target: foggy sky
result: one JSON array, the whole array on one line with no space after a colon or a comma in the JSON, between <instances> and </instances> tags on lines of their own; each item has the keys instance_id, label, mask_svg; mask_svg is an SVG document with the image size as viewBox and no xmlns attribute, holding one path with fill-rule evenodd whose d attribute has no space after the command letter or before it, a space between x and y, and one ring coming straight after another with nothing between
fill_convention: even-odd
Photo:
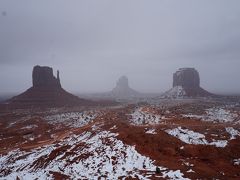
<instances>
[{"instance_id":1,"label":"foggy sky","mask_svg":"<svg viewBox=\"0 0 240 180\"><path fill-rule=\"evenodd\" d=\"M28 0L0 0L0 93L13 92L22 92L32 85L31 75L33 66L38 64L53 67L55 74L59 68L62 86L68 91L84 93L109 91L114 87L118 78L123 75L128 76L131 87L141 92L163 92L172 87L172 74L180 67L194 67L200 72L201 86L209 91L217 93L240 93L240 0L234 0L146 0L123 0L119 1L107 0L42 0L36 1Z\"/></svg>"}]
</instances>

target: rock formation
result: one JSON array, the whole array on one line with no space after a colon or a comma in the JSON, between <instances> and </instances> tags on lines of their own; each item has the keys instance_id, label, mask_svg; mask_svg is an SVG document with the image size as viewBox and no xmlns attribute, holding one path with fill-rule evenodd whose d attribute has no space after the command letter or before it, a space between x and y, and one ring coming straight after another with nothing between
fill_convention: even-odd
<instances>
[{"instance_id":1,"label":"rock formation","mask_svg":"<svg viewBox=\"0 0 240 180\"><path fill-rule=\"evenodd\" d=\"M64 90L61 86L59 74L59 71L57 71L57 79L53 74L53 69L49 67L41 66L36 66L33 68L32 77L32 87L23 93L17 96L16 96L6 102L10 105L10 106L20 108L29 107L46 107L53 106L51 107L57 106L80 105L87 105L92 104L92 102L87 100L81 99L76 96L73 95Z\"/></svg>"},{"instance_id":2,"label":"rock formation","mask_svg":"<svg viewBox=\"0 0 240 180\"><path fill-rule=\"evenodd\" d=\"M53 69L49 67L34 66L32 74L32 79L33 87L52 87L61 88L60 80L59 75L59 71L57 71L57 79L53 74Z\"/></svg>"},{"instance_id":3,"label":"rock formation","mask_svg":"<svg viewBox=\"0 0 240 180\"><path fill-rule=\"evenodd\" d=\"M198 71L193 68L181 68L176 72L174 73L173 78L173 87L180 86L184 87L185 88L196 88L194 89L200 88L200 79Z\"/></svg>"},{"instance_id":4,"label":"rock formation","mask_svg":"<svg viewBox=\"0 0 240 180\"><path fill-rule=\"evenodd\" d=\"M129 87L128 78L126 76L122 76L122 78L121 76L117 82L116 87L111 91L111 95L116 98L124 98L122 99L128 98L135 97L139 96L140 93L136 91Z\"/></svg>"},{"instance_id":5,"label":"rock formation","mask_svg":"<svg viewBox=\"0 0 240 180\"><path fill-rule=\"evenodd\" d=\"M178 71L173 74L173 88L166 92L166 93L162 96L171 98L188 97L201 97L212 96L212 94L200 87L200 78L199 74L197 70L193 68L180 68Z\"/></svg>"},{"instance_id":6,"label":"rock formation","mask_svg":"<svg viewBox=\"0 0 240 180\"><path fill-rule=\"evenodd\" d=\"M133 90L129 87L128 78L125 76L123 76L119 78L116 84L116 86L112 91L113 94L125 94Z\"/></svg>"}]
</instances>

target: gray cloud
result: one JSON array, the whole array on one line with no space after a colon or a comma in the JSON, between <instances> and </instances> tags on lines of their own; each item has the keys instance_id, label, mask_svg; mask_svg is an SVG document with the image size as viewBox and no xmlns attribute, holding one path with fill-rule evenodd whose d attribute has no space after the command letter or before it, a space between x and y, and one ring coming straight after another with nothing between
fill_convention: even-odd
<instances>
[{"instance_id":1,"label":"gray cloud","mask_svg":"<svg viewBox=\"0 0 240 180\"><path fill-rule=\"evenodd\" d=\"M55 70L60 69L63 87L74 92L98 92L110 90L115 84L116 79L123 74L129 76L131 87L144 92L163 92L172 86L172 74L178 67L196 67L201 75L202 86L214 92L240 92L240 84L236 84L237 79L240 75L239 69L240 65L240 2L236 0L227 1L223 0L203 0L199 1L183 0L161 0L153 0L149 1L133 0L114 1L106 0L101 1L95 0L78 1L74 0L67 1L63 0L39 1L22 0L21 2L16 0L0 0L0 7L0 75L1 85L0 92L21 92L31 85L31 68L36 64L52 66Z\"/></svg>"}]
</instances>

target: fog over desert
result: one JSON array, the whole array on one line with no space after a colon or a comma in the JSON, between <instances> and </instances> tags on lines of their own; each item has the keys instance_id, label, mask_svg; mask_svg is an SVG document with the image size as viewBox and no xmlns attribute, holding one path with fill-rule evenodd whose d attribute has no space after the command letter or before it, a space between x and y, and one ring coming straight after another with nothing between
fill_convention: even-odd
<instances>
[{"instance_id":1,"label":"fog over desert","mask_svg":"<svg viewBox=\"0 0 240 180\"><path fill-rule=\"evenodd\" d=\"M156 179L188 180L193 179L240 179L240 60L240 0L203 0L199 1L185 0L123 0L119 1L105 0L49 0L34 1L0 0L0 179L12 180L99 179L138 179L143 180Z\"/></svg>"}]
</instances>

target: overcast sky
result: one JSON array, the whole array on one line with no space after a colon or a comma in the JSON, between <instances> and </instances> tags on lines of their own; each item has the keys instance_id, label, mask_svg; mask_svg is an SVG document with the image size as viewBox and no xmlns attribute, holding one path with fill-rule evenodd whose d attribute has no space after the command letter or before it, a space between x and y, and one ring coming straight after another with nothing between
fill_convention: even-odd
<instances>
[{"instance_id":1,"label":"overcast sky","mask_svg":"<svg viewBox=\"0 0 240 180\"><path fill-rule=\"evenodd\" d=\"M11 92L22 92L31 86L31 76L33 65L39 65L52 66L55 72L59 68L62 87L71 92L102 92L111 90L115 85L117 79L122 75L128 76L131 87L141 92L163 92L172 87L172 75L179 67L195 67L200 73L202 87L212 92L240 93L240 0L234 0L122 0L40 0L36 1L28 0L0 0L0 93Z\"/></svg>"}]
</instances>

